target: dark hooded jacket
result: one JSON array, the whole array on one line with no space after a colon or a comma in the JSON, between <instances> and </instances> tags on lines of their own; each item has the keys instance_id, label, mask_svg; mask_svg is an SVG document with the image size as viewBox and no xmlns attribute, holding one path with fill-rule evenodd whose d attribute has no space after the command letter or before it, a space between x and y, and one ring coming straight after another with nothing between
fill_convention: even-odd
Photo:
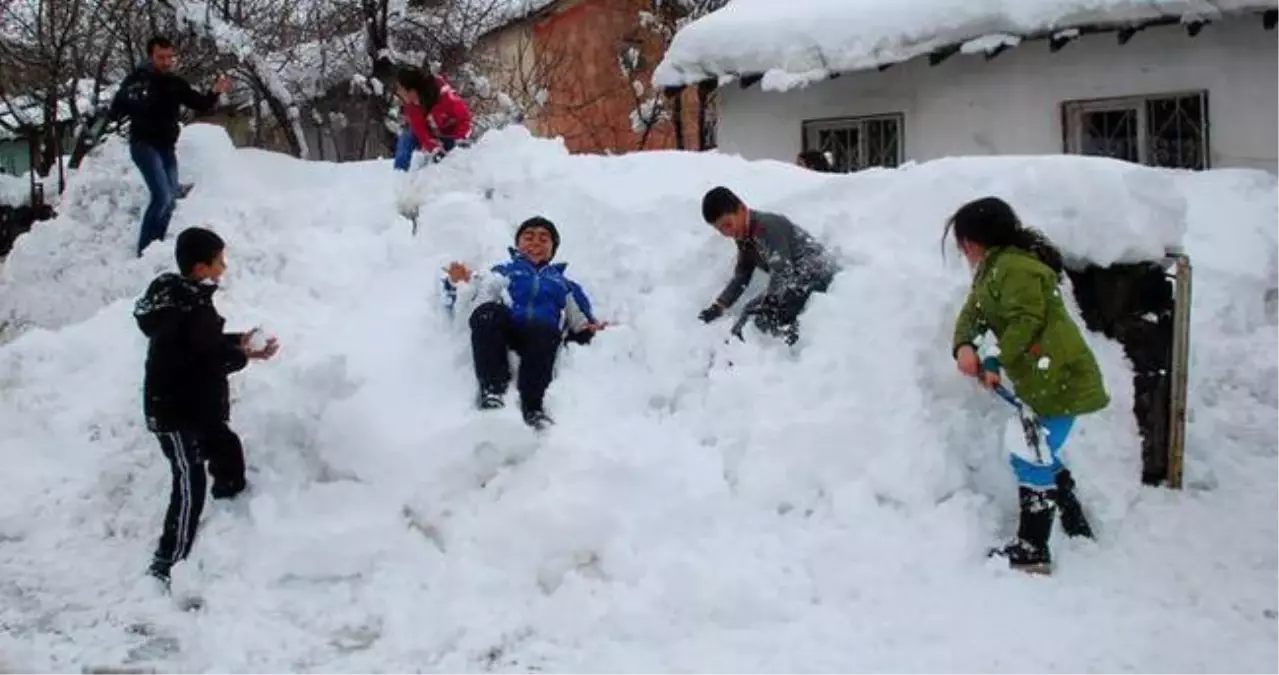
<instances>
[{"instance_id":1,"label":"dark hooded jacket","mask_svg":"<svg viewBox=\"0 0 1279 675\"><path fill-rule=\"evenodd\" d=\"M149 430L166 431L203 428L228 421L230 408L227 375L246 367L247 359L239 345L243 334L222 332L225 321L212 304L217 285L207 285L168 272L155 279L135 305L134 315L140 329L149 339L144 386L144 412Z\"/></svg>"},{"instance_id":2,"label":"dark hooded jacket","mask_svg":"<svg viewBox=\"0 0 1279 675\"><path fill-rule=\"evenodd\" d=\"M109 117L114 121L126 117L130 119L130 142L141 142L160 150L173 149L179 139L181 107L185 106L199 113L207 113L217 104L218 94L211 92L202 93L195 90L187 81L177 74L159 72L147 61L137 67L121 84L111 104Z\"/></svg>"}]
</instances>

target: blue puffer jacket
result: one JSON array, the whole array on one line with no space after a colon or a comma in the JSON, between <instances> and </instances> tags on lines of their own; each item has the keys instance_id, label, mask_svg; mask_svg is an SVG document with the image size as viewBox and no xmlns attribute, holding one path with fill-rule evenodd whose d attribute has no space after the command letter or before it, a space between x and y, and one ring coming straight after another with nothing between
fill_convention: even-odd
<instances>
[{"instance_id":1,"label":"blue puffer jacket","mask_svg":"<svg viewBox=\"0 0 1279 675\"><path fill-rule=\"evenodd\" d=\"M573 333L580 331L586 324L595 322L589 298L581 286L563 275L568 263L544 264L539 268L518 250L510 248L511 260L491 267L491 273L506 278L504 298L490 296L491 285L479 280L474 281L480 286L474 304L500 300L509 307L512 319L518 323L539 323L566 328ZM457 292L452 284L444 280L446 301L451 311Z\"/></svg>"}]
</instances>

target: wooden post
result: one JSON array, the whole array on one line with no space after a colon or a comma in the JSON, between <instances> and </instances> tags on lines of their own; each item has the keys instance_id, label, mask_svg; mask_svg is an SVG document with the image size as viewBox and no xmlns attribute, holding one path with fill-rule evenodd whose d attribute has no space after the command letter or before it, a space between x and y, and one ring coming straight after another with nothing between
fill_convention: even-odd
<instances>
[{"instance_id":1,"label":"wooden post","mask_svg":"<svg viewBox=\"0 0 1279 675\"><path fill-rule=\"evenodd\" d=\"M1172 361L1170 377L1169 417L1167 487L1180 490L1183 485L1183 466L1186 432L1187 384L1190 333L1191 289L1192 268L1189 258L1183 253L1168 253L1173 265L1169 279L1174 285L1174 299Z\"/></svg>"}]
</instances>

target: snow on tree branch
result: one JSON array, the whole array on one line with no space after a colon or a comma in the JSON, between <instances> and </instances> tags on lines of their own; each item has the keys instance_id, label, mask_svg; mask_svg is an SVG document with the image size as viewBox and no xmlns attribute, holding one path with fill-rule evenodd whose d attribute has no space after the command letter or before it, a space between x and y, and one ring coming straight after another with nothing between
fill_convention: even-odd
<instances>
[{"instance_id":1,"label":"snow on tree branch","mask_svg":"<svg viewBox=\"0 0 1279 675\"><path fill-rule=\"evenodd\" d=\"M214 43L220 53L234 56L246 66L255 85L259 87L281 126L291 131L290 142L299 158L308 158L310 154L305 135L301 125L301 112L292 95L277 73L265 59L256 52L250 33L218 16L207 3L191 0L161 0L172 8L178 21Z\"/></svg>"}]
</instances>

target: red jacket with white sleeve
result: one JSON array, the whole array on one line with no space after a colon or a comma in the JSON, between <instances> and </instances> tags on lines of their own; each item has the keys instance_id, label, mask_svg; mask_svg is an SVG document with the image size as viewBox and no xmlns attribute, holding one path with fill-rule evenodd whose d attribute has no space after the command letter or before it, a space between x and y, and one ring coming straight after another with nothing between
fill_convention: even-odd
<instances>
[{"instance_id":1,"label":"red jacket with white sleeve","mask_svg":"<svg viewBox=\"0 0 1279 675\"><path fill-rule=\"evenodd\" d=\"M404 104L404 113L421 149L428 153L433 153L441 148L440 139L445 138L459 141L468 138L472 129L471 113L466 103L443 77L435 76L440 92L439 99L429 112L420 105Z\"/></svg>"}]
</instances>

